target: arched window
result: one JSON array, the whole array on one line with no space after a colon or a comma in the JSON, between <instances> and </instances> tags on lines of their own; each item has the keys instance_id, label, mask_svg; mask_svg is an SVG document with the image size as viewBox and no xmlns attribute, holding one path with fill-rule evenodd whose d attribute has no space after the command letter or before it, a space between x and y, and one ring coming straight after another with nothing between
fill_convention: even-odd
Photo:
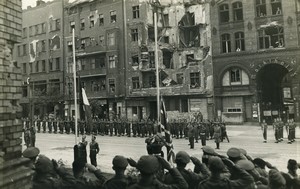
<instances>
[{"instance_id":1,"label":"arched window","mask_svg":"<svg viewBox=\"0 0 300 189\"><path fill-rule=\"evenodd\" d=\"M233 20L235 21L239 21L243 20L243 9L242 2L236 2L232 4L233 8Z\"/></svg>"},{"instance_id":2,"label":"arched window","mask_svg":"<svg viewBox=\"0 0 300 189\"><path fill-rule=\"evenodd\" d=\"M247 73L243 70L239 68L235 67L231 67L233 68L228 69L225 73L222 79L222 86L226 86L241 85L249 85L249 77Z\"/></svg>"},{"instance_id":3,"label":"arched window","mask_svg":"<svg viewBox=\"0 0 300 189\"><path fill-rule=\"evenodd\" d=\"M236 32L235 35L235 51L237 52L241 51L245 51L245 44L244 33L242 32Z\"/></svg>"},{"instance_id":4,"label":"arched window","mask_svg":"<svg viewBox=\"0 0 300 189\"><path fill-rule=\"evenodd\" d=\"M220 22L223 23L229 22L229 6L228 4L224 4L219 6L220 18Z\"/></svg>"},{"instance_id":5,"label":"arched window","mask_svg":"<svg viewBox=\"0 0 300 189\"><path fill-rule=\"evenodd\" d=\"M231 52L231 45L230 34L223 34L221 35L222 47L222 53L227 53Z\"/></svg>"}]
</instances>

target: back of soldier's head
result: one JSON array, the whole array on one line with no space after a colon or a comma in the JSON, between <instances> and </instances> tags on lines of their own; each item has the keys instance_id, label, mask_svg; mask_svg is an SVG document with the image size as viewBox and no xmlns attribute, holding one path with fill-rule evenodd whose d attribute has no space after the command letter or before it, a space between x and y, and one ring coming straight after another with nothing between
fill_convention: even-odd
<instances>
[{"instance_id":1,"label":"back of soldier's head","mask_svg":"<svg viewBox=\"0 0 300 189\"><path fill-rule=\"evenodd\" d=\"M85 172L84 171L85 166L85 162L81 160L76 160L72 163L72 167L73 173L75 177L81 173Z\"/></svg>"}]
</instances>

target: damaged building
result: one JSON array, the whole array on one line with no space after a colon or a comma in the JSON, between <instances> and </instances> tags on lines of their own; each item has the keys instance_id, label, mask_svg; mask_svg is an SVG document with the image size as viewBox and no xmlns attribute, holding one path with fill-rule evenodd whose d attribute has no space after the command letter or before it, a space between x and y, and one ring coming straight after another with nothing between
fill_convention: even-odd
<instances>
[{"instance_id":1,"label":"damaged building","mask_svg":"<svg viewBox=\"0 0 300 189\"><path fill-rule=\"evenodd\" d=\"M165 102L166 110L173 113L169 115L177 117L186 112L201 111L205 119L213 119L212 74L212 65L210 51L211 43L209 26L209 5L203 1L163 1L159 4L140 2L142 1L131 1L130 5L139 7L140 11L147 14L140 14L140 19L128 19L128 55L129 59L127 69L128 74L127 83L128 88L127 95L127 114L129 118L136 118L140 119L146 117L155 118L157 113L156 92L155 46L154 41L154 22L153 17L154 11L157 11L158 41L158 60L159 64L160 92Z\"/></svg>"},{"instance_id":2,"label":"damaged building","mask_svg":"<svg viewBox=\"0 0 300 189\"><path fill-rule=\"evenodd\" d=\"M14 59L22 70L22 97L20 100L23 110L23 117L29 116L32 109L32 115L39 115L42 117L49 114L54 114L59 115L63 114L64 108L64 71L62 42L63 36L62 1L58 0L46 3L40 0L36 2L36 7L27 7L22 14L22 42L16 45L14 49Z\"/></svg>"},{"instance_id":3,"label":"damaged building","mask_svg":"<svg viewBox=\"0 0 300 189\"><path fill-rule=\"evenodd\" d=\"M158 53L160 88L161 94L164 99L167 111L174 116L200 110L205 118L212 119L213 114L211 44L209 24L209 4L202 0L164 0L159 3L149 0L120 0L75 0L63 1L55 0L52 2L46 3L39 1L39 6L23 11L24 27L23 31L24 43L20 44L17 49L19 55L16 59L23 69L24 77L24 98L29 102L30 89L26 81L30 77L30 83L34 82L34 88L40 91L40 96L47 96L52 84L63 94L63 100L60 104L60 116L74 116L73 80L72 29L75 28L76 68L78 88L84 88L91 105L93 115L103 118L129 117L129 119L156 118L156 86L154 30L154 11L157 11L158 39ZM56 110L56 104L51 105L55 105L44 113L49 113ZM37 116L41 112L35 112ZM35 15L37 19L32 19Z\"/></svg>"}]
</instances>

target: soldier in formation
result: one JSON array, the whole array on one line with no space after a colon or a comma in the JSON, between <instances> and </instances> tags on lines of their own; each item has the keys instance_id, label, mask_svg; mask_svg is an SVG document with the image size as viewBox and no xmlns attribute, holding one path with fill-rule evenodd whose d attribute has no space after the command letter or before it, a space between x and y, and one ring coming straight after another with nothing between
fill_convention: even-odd
<instances>
[{"instance_id":1,"label":"soldier in formation","mask_svg":"<svg viewBox=\"0 0 300 189\"><path fill-rule=\"evenodd\" d=\"M95 166L96 168L97 166L97 159L96 157L100 150L99 145L96 141L96 137L94 134L92 137L92 141L90 143L90 158L91 164Z\"/></svg>"}]
</instances>

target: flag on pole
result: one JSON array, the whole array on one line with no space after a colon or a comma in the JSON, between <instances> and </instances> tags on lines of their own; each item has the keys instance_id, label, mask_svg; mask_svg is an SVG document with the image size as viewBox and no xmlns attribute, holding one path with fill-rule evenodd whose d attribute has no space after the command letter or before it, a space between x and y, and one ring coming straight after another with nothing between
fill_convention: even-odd
<instances>
[{"instance_id":1,"label":"flag on pole","mask_svg":"<svg viewBox=\"0 0 300 189\"><path fill-rule=\"evenodd\" d=\"M169 126L166 112L165 105L163 98L161 96L161 100L160 117L160 125L162 133L165 137L166 142L167 154L167 159L168 161L173 163L175 159L175 154L173 150L172 137L170 131L170 126Z\"/></svg>"},{"instance_id":2,"label":"flag on pole","mask_svg":"<svg viewBox=\"0 0 300 189\"><path fill-rule=\"evenodd\" d=\"M80 88L82 89L82 91L83 107L85 119L86 121L86 125L88 132L91 132L92 130L91 125L92 127L92 120L91 109L90 104L89 102L84 88Z\"/></svg>"}]
</instances>

